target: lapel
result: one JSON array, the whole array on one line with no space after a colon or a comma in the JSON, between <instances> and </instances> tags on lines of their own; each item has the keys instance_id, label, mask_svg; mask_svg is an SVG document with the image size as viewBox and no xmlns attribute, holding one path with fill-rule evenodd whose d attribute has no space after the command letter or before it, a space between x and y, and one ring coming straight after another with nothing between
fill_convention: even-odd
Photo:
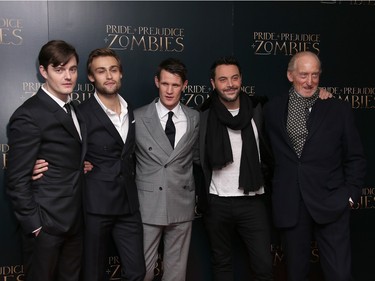
<instances>
[{"instance_id":1,"label":"lapel","mask_svg":"<svg viewBox=\"0 0 375 281\"><path fill-rule=\"evenodd\" d=\"M73 102L75 101L71 102L72 107L73 107L80 125L81 136L82 148L81 161L83 161L86 153L87 147L87 129L86 124L82 115L81 114L79 109L75 102Z\"/></svg>"},{"instance_id":2,"label":"lapel","mask_svg":"<svg viewBox=\"0 0 375 281\"><path fill-rule=\"evenodd\" d=\"M168 156L170 156L174 150L171 146L167 137L161 125L159 117L157 113L155 104L156 100L148 105L145 114L145 116L141 118L145 127L149 133L150 137L154 139L154 140L159 146L164 153Z\"/></svg>"},{"instance_id":3,"label":"lapel","mask_svg":"<svg viewBox=\"0 0 375 281\"><path fill-rule=\"evenodd\" d=\"M38 97L47 108L56 118L62 125L75 139L81 143L81 139L79 135L72 119L64 110L62 107L61 107L51 98L40 88L37 94Z\"/></svg>"},{"instance_id":4,"label":"lapel","mask_svg":"<svg viewBox=\"0 0 375 281\"><path fill-rule=\"evenodd\" d=\"M174 159L185 149L186 149L186 145L191 139L195 124L196 121L194 116L190 114L186 107L181 103L181 107L185 114L187 119L187 128L185 133L177 144L175 148L173 149L170 144L168 139L161 125L159 117L156 110L155 102L153 102L147 106L144 118L142 117L143 122L150 135L155 141L168 158L168 161L172 161Z\"/></svg>"},{"instance_id":5,"label":"lapel","mask_svg":"<svg viewBox=\"0 0 375 281\"><path fill-rule=\"evenodd\" d=\"M187 126L185 134L183 135L175 147L172 151L170 155L170 159L169 160L171 161L177 157L186 147L186 146L190 140L191 141L196 123L195 116L191 114L185 105L181 104L181 108L183 111L186 117L187 121Z\"/></svg>"},{"instance_id":6,"label":"lapel","mask_svg":"<svg viewBox=\"0 0 375 281\"><path fill-rule=\"evenodd\" d=\"M128 117L129 127L127 137L124 145L122 151L122 155L126 154L128 150L133 148L135 143L135 122L134 117L133 110L129 104L128 102Z\"/></svg>"},{"instance_id":7,"label":"lapel","mask_svg":"<svg viewBox=\"0 0 375 281\"><path fill-rule=\"evenodd\" d=\"M324 120L328 112L330 107L329 105L329 101L324 101L318 98L312 108L307 124L308 131L308 135L306 139L306 143L316 132Z\"/></svg>"},{"instance_id":8,"label":"lapel","mask_svg":"<svg viewBox=\"0 0 375 281\"><path fill-rule=\"evenodd\" d=\"M263 117L261 108L261 104L260 103L255 107L253 107L253 118L255 123L258 130L258 131L262 131L263 127Z\"/></svg>"},{"instance_id":9,"label":"lapel","mask_svg":"<svg viewBox=\"0 0 375 281\"><path fill-rule=\"evenodd\" d=\"M93 114L95 115L97 119L114 139L115 139L115 141L122 145L124 145L124 143L120 135L107 115L94 97L90 97L90 103L92 110Z\"/></svg>"},{"instance_id":10,"label":"lapel","mask_svg":"<svg viewBox=\"0 0 375 281\"><path fill-rule=\"evenodd\" d=\"M328 102L325 102L318 98L313 107L308 120L307 124L308 134L304 145L308 145L308 140L314 135L324 119L329 110ZM288 104L289 96L285 95L281 100L280 105L280 111L281 115L275 117L280 120L279 125L281 126L280 130L282 133L283 138L287 143L296 156L294 149L286 129L286 125L288 112ZM303 158L303 150L301 156Z\"/></svg>"},{"instance_id":11,"label":"lapel","mask_svg":"<svg viewBox=\"0 0 375 281\"><path fill-rule=\"evenodd\" d=\"M279 104L276 106L279 108L278 113L275 117L278 121L280 131L282 135L282 137L296 156L298 155L295 152L289 136L287 130L288 105L289 97L289 96L288 94L282 97Z\"/></svg>"}]
</instances>

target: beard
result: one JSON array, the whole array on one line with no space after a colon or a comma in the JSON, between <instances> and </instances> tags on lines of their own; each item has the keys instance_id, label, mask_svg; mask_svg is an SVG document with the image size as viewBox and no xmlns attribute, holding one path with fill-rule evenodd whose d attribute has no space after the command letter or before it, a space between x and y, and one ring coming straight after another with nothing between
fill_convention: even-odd
<instances>
[{"instance_id":1,"label":"beard","mask_svg":"<svg viewBox=\"0 0 375 281\"><path fill-rule=\"evenodd\" d=\"M103 85L95 85L96 91L103 95L114 95L118 93L120 88L121 88L121 82L117 82L115 87L109 88Z\"/></svg>"},{"instance_id":2,"label":"beard","mask_svg":"<svg viewBox=\"0 0 375 281\"><path fill-rule=\"evenodd\" d=\"M217 89L216 88L219 98L222 100L226 102L234 102L238 100L240 92L240 89L238 88L230 88L225 90L235 90L235 94L231 95L232 96L227 96L225 93L225 91L220 91Z\"/></svg>"}]
</instances>

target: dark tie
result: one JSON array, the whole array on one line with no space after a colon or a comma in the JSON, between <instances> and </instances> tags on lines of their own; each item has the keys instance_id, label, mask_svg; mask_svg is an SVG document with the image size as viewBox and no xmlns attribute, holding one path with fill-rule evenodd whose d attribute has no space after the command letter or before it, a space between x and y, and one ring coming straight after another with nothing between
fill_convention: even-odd
<instances>
[{"instance_id":1,"label":"dark tie","mask_svg":"<svg viewBox=\"0 0 375 281\"><path fill-rule=\"evenodd\" d=\"M166 123L165 132L171 144L172 148L174 148L175 136L176 131L175 126L172 120L173 113L171 110L168 114L168 119Z\"/></svg>"},{"instance_id":2,"label":"dark tie","mask_svg":"<svg viewBox=\"0 0 375 281\"><path fill-rule=\"evenodd\" d=\"M288 113L287 122L287 131L298 157L300 157L308 134L307 122L310 114L310 110L314 104L319 94L315 93L311 98L301 98L298 94L294 92L294 88L291 88L289 95Z\"/></svg>"},{"instance_id":3,"label":"dark tie","mask_svg":"<svg viewBox=\"0 0 375 281\"><path fill-rule=\"evenodd\" d=\"M70 103L66 103L65 105L64 103L65 110L66 108L67 114L71 117L72 116L71 112Z\"/></svg>"}]
</instances>

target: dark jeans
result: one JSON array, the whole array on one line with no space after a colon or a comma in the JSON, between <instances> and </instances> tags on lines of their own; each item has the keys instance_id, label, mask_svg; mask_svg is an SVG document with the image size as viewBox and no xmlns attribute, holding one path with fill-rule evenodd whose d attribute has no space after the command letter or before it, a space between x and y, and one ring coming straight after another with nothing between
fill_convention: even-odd
<instances>
[{"instance_id":1,"label":"dark jeans","mask_svg":"<svg viewBox=\"0 0 375 281\"><path fill-rule=\"evenodd\" d=\"M251 268L255 275L254 280L268 281L273 280L273 273L270 236L270 225L269 216L263 196L220 197L215 195L210 195L209 202L209 206L207 212L204 216L204 220L211 245L212 264L214 280L216 281L223 280L227 281L234 280L232 261L232 238L235 230L237 232L245 244L250 258Z\"/></svg>"}]
</instances>

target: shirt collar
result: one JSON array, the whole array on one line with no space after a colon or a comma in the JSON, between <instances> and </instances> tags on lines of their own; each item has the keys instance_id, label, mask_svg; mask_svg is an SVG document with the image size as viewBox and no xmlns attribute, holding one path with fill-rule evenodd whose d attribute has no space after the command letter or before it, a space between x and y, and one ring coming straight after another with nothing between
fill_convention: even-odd
<instances>
[{"instance_id":1,"label":"shirt collar","mask_svg":"<svg viewBox=\"0 0 375 281\"><path fill-rule=\"evenodd\" d=\"M118 94L119 101L121 106L121 115L126 115L128 112L128 106L127 102L123 99L121 95ZM115 112L105 106L103 102L102 102L98 96L97 92L95 90L94 96L97 101L104 111L107 113L115 114Z\"/></svg>"},{"instance_id":2,"label":"shirt collar","mask_svg":"<svg viewBox=\"0 0 375 281\"><path fill-rule=\"evenodd\" d=\"M181 106L179 102L172 110L167 109L160 101L159 99L156 103L157 110L159 114L159 118L162 118L166 116L171 111L173 112L175 117L178 118L181 110Z\"/></svg>"},{"instance_id":3,"label":"shirt collar","mask_svg":"<svg viewBox=\"0 0 375 281\"><path fill-rule=\"evenodd\" d=\"M42 86L42 90L49 96L59 105L62 107L64 107L65 104L71 102L71 98L69 94L67 102L65 102L55 96L51 93L45 88L44 83Z\"/></svg>"}]
</instances>

